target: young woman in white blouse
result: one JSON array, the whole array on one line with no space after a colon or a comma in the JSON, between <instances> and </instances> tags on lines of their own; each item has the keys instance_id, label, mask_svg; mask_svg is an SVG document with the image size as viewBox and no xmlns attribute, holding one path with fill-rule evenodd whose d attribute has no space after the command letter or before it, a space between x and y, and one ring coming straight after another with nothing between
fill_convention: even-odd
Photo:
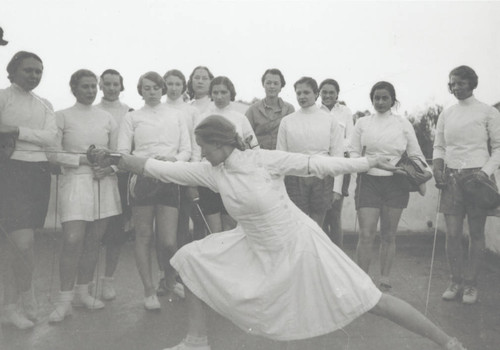
<instances>
[{"instance_id":1,"label":"young woman in white blouse","mask_svg":"<svg viewBox=\"0 0 500 350\"><path fill-rule=\"evenodd\" d=\"M380 221L380 261L381 277L379 283L381 288L387 290L391 288L389 274L394 261L396 245L395 241L397 228L403 209L407 207L409 199L409 185L404 176L379 169L370 169L367 173L359 174L357 178L357 185L355 193L355 200L360 230L356 254L357 262L362 269L368 272L372 256L372 248L378 222ZM348 147L351 157L370 156L385 156L390 157L392 164L396 164L405 151L410 156L417 156L425 163L425 159L420 149L413 127L407 119L392 113L392 108L397 102L394 86L390 82L380 81L373 86L370 93L370 98L376 113L369 116L359 119L356 124Z\"/></svg>"},{"instance_id":2,"label":"young woman in white blouse","mask_svg":"<svg viewBox=\"0 0 500 350\"><path fill-rule=\"evenodd\" d=\"M500 114L495 108L477 100L472 93L478 84L478 77L474 70L467 66L459 66L449 73L449 90L456 98L458 103L444 110L438 119L434 144L433 162L436 184L441 190L439 209L444 214L446 225L446 253L451 272L451 282L441 297L445 300L453 300L460 297L463 304L475 304L478 299L477 281L485 248L485 224L488 213L487 209L477 206L465 192L462 185L464 178L472 176L485 180L489 178L500 165ZM469 229L469 249L463 248L463 225L466 215Z\"/></svg>"},{"instance_id":3,"label":"young woman in white blouse","mask_svg":"<svg viewBox=\"0 0 500 350\"><path fill-rule=\"evenodd\" d=\"M209 108L213 105L210 98L209 93L209 88L210 84L214 77L214 76L207 67L203 66L197 66L193 71L189 77L187 84L187 91L188 95L191 99L191 105L197 108L201 112L199 113L204 113Z\"/></svg>"},{"instance_id":4,"label":"young woman in white blouse","mask_svg":"<svg viewBox=\"0 0 500 350\"><path fill-rule=\"evenodd\" d=\"M60 288L55 310L49 316L49 322L59 322L72 313L72 305L85 307L91 310L104 308L104 303L90 295L88 285L93 279L99 252L99 243L105 231L110 217L121 214L121 206L116 175L111 167L100 168L89 163L85 155L77 155L85 152L91 144L104 148L110 148L116 143L117 125L111 114L91 105L97 96L97 76L86 68L77 71L71 76L70 83L71 90L77 101L74 106L56 113L58 132L58 145L60 150L76 153L70 154L52 153L48 158L63 166L63 172L59 185L59 211L63 232L63 246L59 262Z\"/></svg>"},{"instance_id":5,"label":"young woman in white blouse","mask_svg":"<svg viewBox=\"0 0 500 350\"><path fill-rule=\"evenodd\" d=\"M141 176L131 178L130 194L133 220L136 232L135 247L136 262L143 285L145 294L144 305L147 310L157 310L161 307L157 297L152 275L152 253L153 231L155 227L157 242L160 246L159 260L165 275L165 287L173 295L184 296L182 285L176 281L176 273L168 262L177 249L177 226L179 202L179 185L171 183L153 183L148 179ZM189 133L182 113L161 103L161 98L166 92L166 86L162 77L157 72L148 72L140 77L137 87L139 93L145 101L145 105L140 109L126 114L120 127L117 149L122 153L130 154L167 161L188 161L191 156L191 146Z\"/></svg>"},{"instance_id":6,"label":"young woman in white blouse","mask_svg":"<svg viewBox=\"0 0 500 350\"><path fill-rule=\"evenodd\" d=\"M13 325L21 330L33 327L37 317L38 310L32 286L32 278L35 265L34 246L35 229L43 227L49 202L51 179L47 159L43 151L45 147L55 142L57 131L54 112L50 103L32 92L40 83L43 72L43 63L39 56L31 52L21 51L15 54L7 66L8 78L11 83L10 87L0 90L0 138L16 143L11 157L2 161L0 165L0 237L5 234L8 244L3 245L2 254L5 258L3 262L3 302L2 323Z\"/></svg>"}]
</instances>

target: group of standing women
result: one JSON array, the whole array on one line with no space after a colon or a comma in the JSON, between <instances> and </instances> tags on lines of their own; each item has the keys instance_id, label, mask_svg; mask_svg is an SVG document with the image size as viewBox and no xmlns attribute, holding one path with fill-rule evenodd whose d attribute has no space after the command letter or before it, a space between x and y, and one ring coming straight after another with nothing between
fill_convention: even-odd
<instances>
[{"instance_id":1,"label":"group of standing women","mask_svg":"<svg viewBox=\"0 0 500 350\"><path fill-rule=\"evenodd\" d=\"M75 105L54 114L49 103L31 92L40 82L43 70L42 60L33 53L18 52L7 67L12 86L0 92L0 136L18 141L13 153L0 170L2 230L12 247L5 288L3 321L21 328L31 328L36 317L36 305L32 287L34 230L42 226L46 212L50 179L48 160L62 167L62 174L57 177L63 242L59 268L60 291L49 321L59 322L72 313L72 305L100 310L105 304L88 290L96 269L100 242L108 242L105 275L101 280L103 300L111 300L117 295L111 283L124 235L131 219L135 228L135 256L144 291L144 307L149 310L160 309L152 274L152 246L156 245L158 262L164 274L159 288L168 294L189 298L191 333L176 349L208 348L198 297L242 327L254 326L257 333L277 339L303 338L334 330L368 310L392 319L450 349L463 348L399 300L384 297L369 283L366 274L343 260L348 259L323 240L304 243L325 247L323 255L353 276L354 284L366 286L366 294L349 285L343 274L337 275L349 292L358 295L346 304L348 317L339 317L336 310L322 318L312 312L301 316L274 311L278 303L261 315L276 318L271 325L293 316L298 325L271 333L265 324L256 325L246 309L226 309L239 296L214 297L214 293L223 293L220 272L213 274L212 289L196 280L196 269L207 269L207 277L213 273L203 262L222 248L210 237L176 255L178 230L188 231L189 215L199 231L203 230L191 204L197 200L206 216L209 233L236 228L235 218L244 227L241 233L252 240L240 249L238 228L230 235L221 236L236 245L226 247L236 262L255 253L264 265L280 259L280 255L268 255L267 248L288 236L299 239L294 233L279 234L275 243L270 241L278 225L289 226L288 201L281 195L276 203L263 203L244 191L234 192L234 188L251 186L264 197L275 199L264 183L247 184L241 171L248 172L259 182L261 177L277 191L283 178L278 176L336 176L333 188L330 182L285 181L292 202L299 207L317 206L316 197L319 192L327 192L333 210L324 228L331 227L341 245L340 213L346 190L342 188L343 172L359 171L355 196L360 228L360 237L356 254L358 265L367 273L377 222L381 227L381 288L390 288L389 273L394 258L396 229L402 212L409 200L409 186L403 175L398 174L396 165L404 153L425 161L410 123L390 110L397 102L395 88L387 81L373 85L370 97L376 113L358 121L354 128L347 109L338 104L339 85L334 79L328 79L318 86L313 78L303 78L294 85L301 110L296 111L277 96L285 84L282 73L275 69L266 71L261 79L267 97L251 106L246 116L230 108L236 94L232 81L225 76L216 77L205 67L196 67L187 82L179 70L170 70L163 77L154 71L140 76L137 88L146 105L134 112L118 100L124 80L116 70L106 70L99 79L90 71L82 69L71 75L70 88L76 99ZM473 164L478 176L489 176L499 165L500 115L481 105L475 112L482 113L477 132L483 138L471 138L471 143L491 140L492 156L484 154L483 145L478 146L484 164ZM132 158L119 166L102 162L91 163L85 154L90 145L156 161L148 167ZM461 283L465 278L464 303L476 281L474 273L463 276L455 254L452 260L453 281L443 298L452 299L449 294L462 288ZM441 159L457 148L441 117L438 130L436 158ZM465 211L445 211L449 242L458 234ZM460 101L470 98L475 87L466 76L459 87L469 83L470 94L459 95L457 72L450 76L450 89ZM263 270L249 270L250 274L261 275L271 294L279 291L276 281L268 279L270 272L265 265ZM259 142L263 148L276 148L308 155L291 159L283 153L259 152ZM305 145L301 137L306 127L326 135ZM369 163L344 161L337 166L338 156L348 152L355 158L369 157ZM289 253L298 258L297 266L323 268L310 263L292 249ZM297 224L314 236L322 231L305 229L312 224L299 215ZM327 205L318 214L310 213L320 228L324 224ZM253 160L238 152L247 148L257 151ZM104 94L102 102L93 107L99 85ZM484 215L471 228L484 232ZM256 225L255 218L261 216L271 227ZM262 211L266 207L278 214L278 221ZM183 99L185 89L193 100L189 106ZM255 289L255 300L270 297ZM301 275L293 277L284 270L283 279L307 278ZM324 275L320 282L329 288L331 279ZM231 278L241 279L239 271L229 271ZM201 158L206 158L216 170L210 170ZM321 108L315 104L319 95L323 98ZM270 237L263 237L261 230L273 232ZM130 203L131 217L123 214ZM231 203L231 217L225 207ZM177 273L190 289L186 290ZM160 102L167 93L167 103ZM446 251L451 257L450 242ZM451 164L446 171L455 169Z\"/></svg>"}]
</instances>

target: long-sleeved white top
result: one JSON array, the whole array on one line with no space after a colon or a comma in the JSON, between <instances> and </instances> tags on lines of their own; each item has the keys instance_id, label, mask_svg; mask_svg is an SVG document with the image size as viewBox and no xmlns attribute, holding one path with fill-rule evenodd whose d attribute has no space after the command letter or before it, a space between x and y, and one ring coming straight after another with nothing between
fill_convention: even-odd
<instances>
[{"instance_id":1,"label":"long-sleeved white top","mask_svg":"<svg viewBox=\"0 0 500 350\"><path fill-rule=\"evenodd\" d=\"M194 132L194 128L199 122L200 117L200 113L198 109L187 103L183 101L182 97L178 98L177 100L173 100L167 97L166 105L170 107L178 110L182 112L184 116L190 137L191 145L192 149L196 143ZM199 155L194 152L192 152L190 161L195 162L200 160Z\"/></svg>"},{"instance_id":2,"label":"long-sleeved white top","mask_svg":"<svg viewBox=\"0 0 500 350\"><path fill-rule=\"evenodd\" d=\"M50 146L54 146L56 141L57 129L54 112L51 103L30 91L26 91L16 84L12 84L11 86L0 91L0 123L11 126L17 126L19 129L19 135L14 152L11 157L11 159L34 162L41 161L47 161L47 156L43 153L44 147Z\"/></svg>"},{"instance_id":3,"label":"long-sleeved white top","mask_svg":"<svg viewBox=\"0 0 500 350\"><path fill-rule=\"evenodd\" d=\"M183 114L178 110L168 107L164 104L159 104L153 107L146 105L140 109L126 114L119 128L117 151L122 153L131 154L142 157L152 158L160 156L163 157L173 157L179 161L188 161L191 157L191 144L188 129Z\"/></svg>"},{"instance_id":4,"label":"long-sleeved white top","mask_svg":"<svg viewBox=\"0 0 500 350\"><path fill-rule=\"evenodd\" d=\"M253 129L249 121L245 115L232 109L231 104L222 109L218 108L214 105L201 115L198 122L195 127L202 121L207 117L211 115L219 115L225 118L231 122L235 127L236 131L240 137L244 140L250 139L250 147L253 149L259 147L258 142ZM201 149L196 143L193 147L194 157L201 160Z\"/></svg>"},{"instance_id":5,"label":"long-sleeved white top","mask_svg":"<svg viewBox=\"0 0 500 350\"><path fill-rule=\"evenodd\" d=\"M390 162L394 165L398 162L405 151L407 152L408 156L416 156L424 162L426 162L417 140L412 124L406 119L389 111L383 114L376 113L359 119L356 124L348 146L350 156L355 158L363 155L370 156L378 156L382 155L390 158ZM394 173L384 170L373 168L368 171L368 174L376 176L390 176ZM366 149L362 155L364 146Z\"/></svg>"},{"instance_id":6,"label":"long-sleeved white top","mask_svg":"<svg viewBox=\"0 0 500 350\"><path fill-rule=\"evenodd\" d=\"M116 143L117 131L117 125L111 114L101 109L94 106L77 103L69 108L56 112L56 117L58 130L57 135L57 145L54 150L78 153L76 154L65 154L59 153L47 154L50 160L62 165L64 174L92 174L92 168L87 165L80 165L80 159L81 155L86 153L90 145L109 149L113 143Z\"/></svg>"},{"instance_id":7,"label":"long-sleeved white top","mask_svg":"<svg viewBox=\"0 0 500 350\"><path fill-rule=\"evenodd\" d=\"M130 108L129 106L123 103L119 100L111 101L106 100L103 98L99 104L95 105L95 107L99 108L109 113L113 116L116 123L119 127L126 113L129 112ZM117 144L110 145L112 150L116 150ZM117 141L117 139L113 140Z\"/></svg>"},{"instance_id":8,"label":"long-sleeved white top","mask_svg":"<svg viewBox=\"0 0 500 350\"><path fill-rule=\"evenodd\" d=\"M337 102L330 111L327 106L321 104L320 109L330 114L338 123L343 129L344 145L345 150L347 150L347 144L352 134L354 127L353 119L351 110L347 107Z\"/></svg>"},{"instance_id":9,"label":"long-sleeved white top","mask_svg":"<svg viewBox=\"0 0 500 350\"><path fill-rule=\"evenodd\" d=\"M316 154L337 157L343 157L344 150L343 139L343 131L336 120L333 119L329 114L321 110L316 104L306 108L302 108L295 112L283 118L278 131L277 144L277 150L312 155ZM342 193L343 176L335 177L333 192Z\"/></svg>"},{"instance_id":10,"label":"long-sleeved white top","mask_svg":"<svg viewBox=\"0 0 500 350\"><path fill-rule=\"evenodd\" d=\"M433 157L435 159L440 158L444 159L447 166L452 169L483 168L481 169L490 176L500 165L500 113L493 107L479 101L473 96L463 100L459 100L458 103L444 110L439 117L436 128ZM488 150L488 140L491 147L491 157Z\"/></svg>"}]
</instances>

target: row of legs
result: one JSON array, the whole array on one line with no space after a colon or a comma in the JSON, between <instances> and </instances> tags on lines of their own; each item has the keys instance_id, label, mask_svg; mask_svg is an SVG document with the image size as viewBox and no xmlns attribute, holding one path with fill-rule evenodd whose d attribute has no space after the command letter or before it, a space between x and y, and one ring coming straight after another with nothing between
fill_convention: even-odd
<instances>
[{"instance_id":1,"label":"row of legs","mask_svg":"<svg viewBox=\"0 0 500 350\"><path fill-rule=\"evenodd\" d=\"M468 218L469 237L464 237L463 232L464 217L457 215L445 215L446 231L446 254L450 269L453 283L476 286L481 262L484 255L485 247L484 229L485 229L486 216ZM379 221L380 221L380 267L381 281L385 286L390 287L389 277L396 251L396 244L395 239L399 222L402 214L403 209L387 207L379 208L360 208L357 213L357 219L359 223L359 237L356 252L356 260L358 264L364 271L368 272L372 260L374 239ZM342 248L343 244L343 236L341 219L342 207L342 200L334 203L333 208L327 211L325 217L319 213L310 213L311 217L320 224L335 244Z\"/></svg>"}]
</instances>

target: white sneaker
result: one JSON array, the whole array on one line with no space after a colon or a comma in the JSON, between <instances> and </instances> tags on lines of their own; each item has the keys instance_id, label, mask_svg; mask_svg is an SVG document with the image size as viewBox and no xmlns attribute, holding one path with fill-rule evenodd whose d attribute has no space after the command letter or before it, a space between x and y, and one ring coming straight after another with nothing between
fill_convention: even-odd
<instances>
[{"instance_id":1,"label":"white sneaker","mask_svg":"<svg viewBox=\"0 0 500 350\"><path fill-rule=\"evenodd\" d=\"M89 293L89 289L87 284L83 285L75 285L75 297L72 302L73 307L84 307L90 310L96 310L104 308L104 303L98 299L93 297Z\"/></svg>"},{"instance_id":2,"label":"white sneaker","mask_svg":"<svg viewBox=\"0 0 500 350\"><path fill-rule=\"evenodd\" d=\"M153 295L144 298L144 307L148 310L159 310L161 309L161 305L155 293Z\"/></svg>"},{"instance_id":3,"label":"white sneaker","mask_svg":"<svg viewBox=\"0 0 500 350\"><path fill-rule=\"evenodd\" d=\"M49 323L55 323L62 322L67 316L71 316L72 314L72 306L70 301L66 301L68 302L62 302L56 303L56 307L49 316L49 320L48 318Z\"/></svg>"},{"instance_id":4,"label":"white sneaker","mask_svg":"<svg viewBox=\"0 0 500 350\"><path fill-rule=\"evenodd\" d=\"M114 288L112 283L113 281L113 277L101 277L102 291L102 299L108 301L112 300L116 298L116 292Z\"/></svg>"},{"instance_id":5,"label":"white sneaker","mask_svg":"<svg viewBox=\"0 0 500 350\"><path fill-rule=\"evenodd\" d=\"M442 296L442 299L450 301L450 300L454 300L461 291L462 290L462 286L460 284L453 282L451 282L447 289L445 291Z\"/></svg>"},{"instance_id":6,"label":"white sneaker","mask_svg":"<svg viewBox=\"0 0 500 350\"><path fill-rule=\"evenodd\" d=\"M23 313L19 310L16 304L10 304L5 306L4 310L4 314L0 322L5 325L11 325L23 330L35 327L34 326L34 323L25 317Z\"/></svg>"},{"instance_id":7,"label":"white sneaker","mask_svg":"<svg viewBox=\"0 0 500 350\"><path fill-rule=\"evenodd\" d=\"M196 346L191 345L187 345L183 340L182 342L173 347L162 349L165 350L211 350L211 348L208 344Z\"/></svg>"},{"instance_id":8,"label":"white sneaker","mask_svg":"<svg viewBox=\"0 0 500 350\"><path fill-rule=\"evenodd\" d=\"M478 298L478 289L474 286L466 286L468 285L464 286L462 298L462 303L467 304L473 304L477 302Z\"/></svg>"}]
</instances>

